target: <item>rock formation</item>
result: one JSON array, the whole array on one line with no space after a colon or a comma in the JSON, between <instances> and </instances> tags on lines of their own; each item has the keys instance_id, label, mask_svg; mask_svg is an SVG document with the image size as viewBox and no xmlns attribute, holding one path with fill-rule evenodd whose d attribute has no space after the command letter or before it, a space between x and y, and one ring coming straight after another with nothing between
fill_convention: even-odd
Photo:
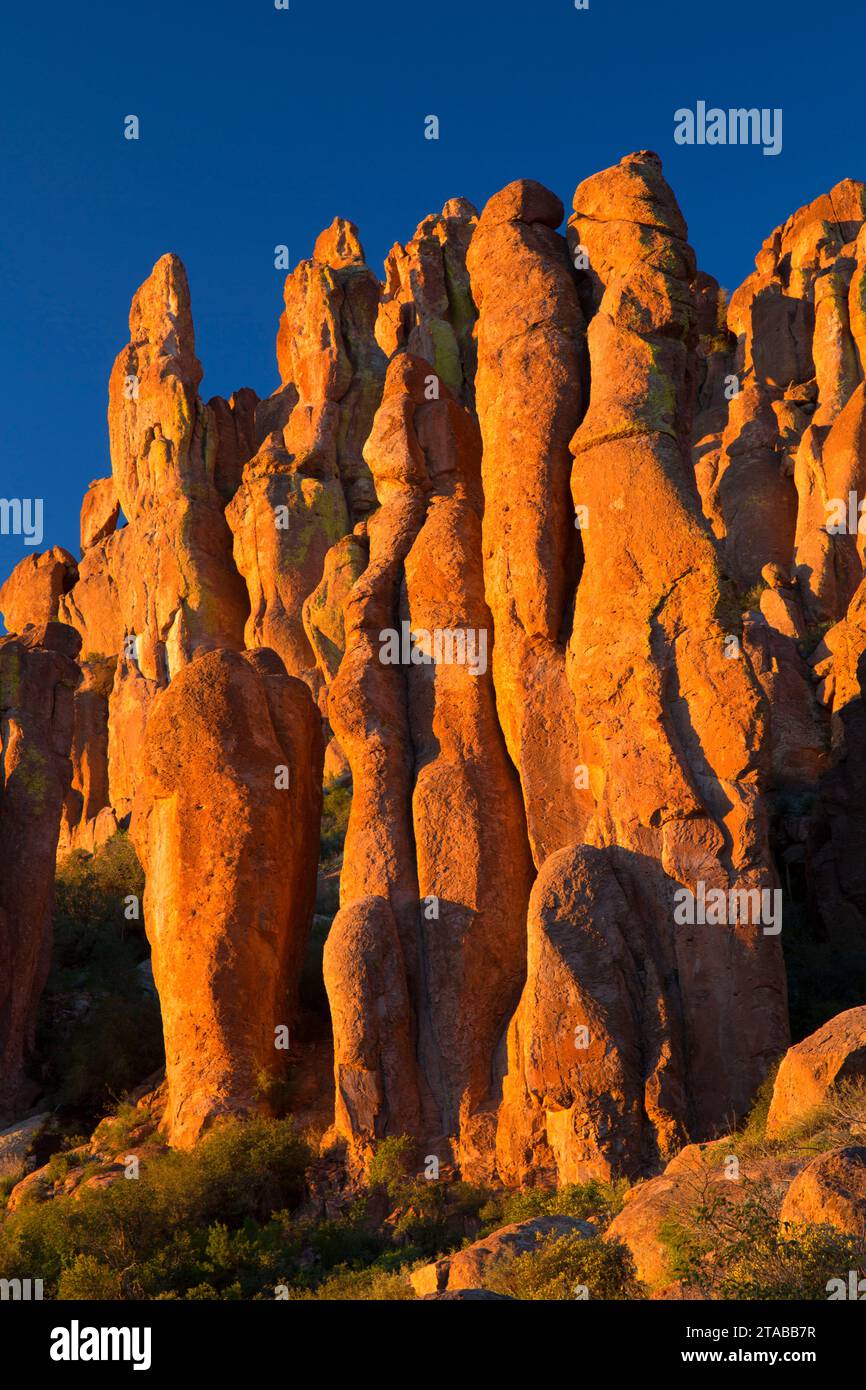
<instances>
[{"instance_id":1,"label":"rock formation","mask_svg":"<svg viewBox=\"0 0 866 1390\"><path fill-rule=\"evenodd\" d=\"M849 537L833 537L826 532L827 504L848 482L844 440L856 426L857 404L842 418L862 379L863 315L859 297L864 273L862 227L866 218L866 188L853 180L846 180L796 213L766 239L756 259L756 270L732 296L714 341L725 349L720 366L704 384L703 410L695 417L695 449L698 479L706 512L722 544L722 558L733 577L746 588L757 583L765 563L794 563L811 614L841 616L857 567ZM725 348L724 329L731 335Z\"/></svg>"},{"instance_id":2,"label":"rock formation","mask_svg":"<svg viewBox=\"0 0 866 1390\"><path fill-rule=\"evenodd\" d=\"M43 625L57 619L62 598L73 586L77 578L77 565L72 555L61 547L53 547L47 551L25 557L14 569L0 589L0 610L8 633L19 633L28 625Z\"/></svg>"},{"instance_id":3,"label":"rock formation","mask_svg":"<svg viewBox=\"0 0 866 1390\"><path fill-rule=\"evenodd\" d=\"M476 316L466 264L467 252L477 225L477 212L466 199L449 199L439 216L430 215L420 223L413 238L404 246L395 243L385 262L385 281L376 326L376 339L389 359L399 348L428 361L451 392L471 405L474 389L476 354L473 330Z\"/></svg>"},{"instance_id":4,"label":"rock formation","mask_svg":"<svg viewBox=\"0 0 866 1390\"><path fill-rule=\"evenodd\" d=\"M306 680L316 694L320 686L315 657L303 628L302 605L321 580L327 551L367 515L374 503L371 479L361 454L381 395L385 360L373 336L379 300L379 283L366 266L356 227L339 217L317 240L312 259L302 262L285 282L285 305L276 342L281 386L260 416L259 429L266 431L259 450L247 464L226 514L234 536L234 559L249 591L250 613L245 632L246 647L266 645L277 651L290 673Z\"/></svg>"},{"instance_id":5,"label":"rock formation","mask_svg":"<svg viewBox=\"0 0 866 1390\"><path fill-rule=\"evenodd\" d=\"M524 920L531 871L519 792L499 730L488 660L493 630L482 581L480 455L477 426L423 359L398 354L389 366L384 396L365 450L381 505L368 522L370 562L350 592L344 611L346 652L328 696L328 716L353 772L354 792L341 880L341 913L325 958L325 978L333 1010L338 1126L360 1149L386 1134L407 1131L432 1143L452 1141L467 1171L491 1161L495 1112L494 1052L522 983ZM346 997L368 1001L378 997L382 981L388 981L394 1028L384 1028L380 1008L353 1009ZM374 956L351 952L348 941L365 941L369 933L379 941Z\"/></svg>"},{"instance_id":6,"label":"rock formation","mask_svg":"<svg viewBox=\"0 0 866 1390\"><path fill-rule=\"evenodd\" d=\"M582 269L591 383L587 408L571 442L573 503L580 517L583 555L565 661L577 731L575 763L584 769L589 807L579 844L548 861L540 871L530 915L528 984L509 1039L509 1067L497 1145L504 1171L522 1181L539 1162L567 1180L647 1165L647 1149L670 1155L685 1133L708 1135L732 1113L742 1113L787 1036L784 972L776 926L765 933L754 904L775 889L762 802L764 709L760 688L737 638L722 623L726 584L702 515L686 448L695 371L694 261L681 215L655 155L640 153L577 187L568 238ZM752 894L752 911L725 912L704 924L676 913L676 904L707 890ZM619 979L612 1002L606 980ZM589 1041L574 1045L581 1028Z\"/></svg>"},{"instance_id":7,"label":"rock formation","mask_svg":"<svg viewBox=\"0 0 866 1390\"><path fill-rule=\"evenodd\" d=\"M80 675L74 659L80 646L77 634L59 623L49 622L39 627L29 626L19 635L0 638L0 873L0 1118L12 1118L16 1103L25 1098L24 1063L34 1043L36 1011L50 965L55 861L62 806L71 781L70 749L73 731L73 694Z\"/></svg>"},{"instance_id":8,"label":"rock formation","mask_svg":"<svg viewBox=\"0 0 866 1390\"><path fill-rule=\"evenodd\" d=\"M586 414L572 441L574 502L589 513L567 665L577 707L580 748L595 806L585 839L629 850L653 932L673 945L687 1058L690 1131L703 1134L748 1104L771 1060L787 1041L785 986L779 938L752 919L693 929L675 925L670 894L680 889L775 890L762 794L767 773L763 745L766 709L757 680L726 614L727 584L701 514L687 450L695 372L694 261L681 215L655 156L642 154L586 181L575 193L569 240L587 248L594 313L587 330L592 388ZM649 517L665 518L662 526L647 525Z\"/></svg>"},{"instance_id":9,"label":"rock formation","mask_svg":"<svg viewBox=\"0 0 866 1390\"><path fill-rule=\"evenodd\" d=\"M338 217L286 280L276 348L280 387L264 400L249 388L203 402L186 272L176 255L162 256L136 294L109 388L110 475L89 484L80 513L81 560L56 547L21 560L0 590L0 609L19 636L1 639L4 864L20 851L35 898L26 929L12 878L0 879L0 1111L14 1104L45 972L52 854L94 850L128 820L147 874L145 910L167 1046L170 1142L186 1148L216 1119L266 1106L285 1060L274 1030L295 1028L299 977L313 909L323 774L353 788L337 912L323 952L334 1045L335 1129L357 1171L384 1137L403 1135L468 1179L521 1185L651 1176L688 1141L710 1141L746 1109L789 1038L782 946L793 906L809 940L850 957L865 943L866 581L859 504L866 487L866 188L848 179L792 216L763 243L754 272L730 297L697 263L658 157L643 150L578 184L565 236L560 198L526 178L491 196L482 213L454 198L388 254L382 284L367 265L356 226ZM824 1045L819 1031L785 1056L769 1126L782 1129L838 1077L858 1073L848 1035ZM624 1212L622 1230L643 1228L662 1187Z\"/></svg>"},{"instance_id":10,"label":"rock formation","mask_svg":"<svg viewBox=\"0 0 866 1390\"><path fill-rule=\"evenodd\" d=\"M500 1174L519 1184L537 1177L569 1183L650 1171L661 1156L670 1156L685 1138L688 1114L683 1029L677 994L673 945L668 936L655 931L626 851L577 846L550 855L534 884L528 919L527 984L508 1037L508 1066L498 1124L497 1155Z\"/></svg>"},{"instance_id":11,"label":"rock formation","mask_svg":"<svg viewBox=\"0 0 866 1390\"><path fill-rule=\"evenodd\" d=\"M579 560L576 520L569 489L571 466L568 443L583 413L585 378L584 320L564 239L556 231L564 216L560 199L536 183L522 179L495 195L484 209L467 256L472 293L479 310L476 397L482 439L484 584L496 632L493 663L497 708L510 757L520 776L530 839L537 868L552 852L581 837L586 815L577 769L577 734L565 670L565 654Z\"/></svg>"},{"instance_id":12,"label":"rock formation","mask_svg":"<svg viewBox=\"0 0 866 1390\"><path fill-rule=\"evenodd\" d=\"M866 1005L837 1015L814 1033L789 1049L783 1059L775 1080L767 1122L768 1138L776 1138L826 1100L832 1088L848 1081L863 1080L866 1076Z\"/></svg>"},{"instance_id":13,"label":"rock formation","mask_svg":"<svg viewBox=\"0 0 866 1390\"><path fill-rule=\"evenodd\" d=\"M806 1225L831 1226L844 1233L861 1237L866 1226L866 1147L852 1145L822 1154L812 1160L793 1182L787 1192L780 1213L780 1222L794 1226Z\"/></svg>"},{"instance_id":14,"label":"rock formation","mask_svg":"<svg viewBox=\"0 0 866 1390\"><path fill-rule=\"evenodd\" d=\"M172 1145L188 1148L219 1115L247 1113L263 1104L285 1058L276 1029L294 1027L298 981L313 909L321 799L322 747L318 717L305 685L287 676L278 657L267 649L241 654L222 649L202 654L154 698L148 718L141 779L130 830L146 874L145 919L163 1016L169 1093L166 1126Z\"/></svg>"}]
</instances>

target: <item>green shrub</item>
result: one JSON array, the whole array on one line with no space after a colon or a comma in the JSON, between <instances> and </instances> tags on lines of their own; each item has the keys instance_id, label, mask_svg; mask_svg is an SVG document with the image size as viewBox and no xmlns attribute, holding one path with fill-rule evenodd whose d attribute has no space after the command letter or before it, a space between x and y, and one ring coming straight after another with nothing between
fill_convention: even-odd
<instances>
[{"instance_id":1,"label":"green shrub","mask_svg":"<svg viewBox=\"0 0 866 1390\"><path fill-rule=\"evenodd\" d=\"M398 1199L405 1183L414 1173L415 1144L407 1135L393 1136L380 1140L367 1166L367 1181L371 1187L382 1186L392 1199Z\"/></svg>"},{"instance_id":2,"label":"green shrub","mask_svg":"<svg viewBox=\"0 0 866 1390\"><path fill-rule=\"evenodd\" d=\"M622 1208L628 1186L627 1182L612 1184L592 1180L583 1184L567 1185L559 1189L532 1188L498 1194L482 1207L479 1213L486 1234L504 1225L543 1215L562 1215L590 1221L602 1232Z\"/></svg>"},{"instance_id":3,"label":"green shrub","mask_svg":"<svg viewBox=\"0 0 866 1390\"><path fill-rule=\"evenodd\" d=\"M58 1283L57 1299L70 1301L115 1300L121 1298L119 1273L89 1255L77 1255L69 1267L61 1271Z\"/></svg>"},{"instance_id":4,"label":"green shrub","mask_svg":"<svg viewBox=\"0 0 866 1390\"><path fill-rule=\"evenodd\" d=\"M332 783L324 792L320 840L320 859L326 861L342 853L347 830L352 800L352 788L339 783Z\"/></svg>"},{"instance_id":5,"label":"green shrub","mask_svg":"<svg viewBox=\"0 0 866 1390\"><path fill-rule=\"evenodd\" d=\"M627 1248L618 1242L570 1234L563 1236L553 1234L538 1238L535 1248L499 1262L484 1283L488 1289L523 1301L568 1300L588 1297L592 1300L620 1300L641 1298L642 1290L637 1280L633 1259Z\"/></svg>"},{"instance_id":6,"label":"green shrub","mask_svg":"<svg viewBox=\"0 0 866 1390\"><path fill-rule=\"evenodd\" d=\"M735 1148L738 1154L766 1147L768 1142L766 1138L766 1126L776 1078L781 1061L777 1061L770 1070L758 1089L751 1110L743 1121L736 1135Z\"/></svg>"},{"instance_id":7,"label":"green shrub","mask_svg":"<svg viewBox=\"0 0 866 1390\"><path fill-rule=\"evenodd\" d=\"M48 1105L52 1108L70 1107L94 1118L109 1099L140 1083L161 1065L164 1058L160 1012L157 1000L143 989L138 967L149 955L142 920L126 920L124 899L134 894L141 905L144 885L141 869L129 838L121 831L92 856L77 850L64 861L57 874L52 967L41 1004L37 1030L37 1051Z\"/></svg>"},{"instance_id":8,"label":"green shrub","mask_svg":"<svg viewBox=\"0 0 866 1390\"><path fill-rule=\"evenodd\" d=\"M725 1300L826 1300L828 1281L856 1269L861 1277L866 1271L866 1240L845 1235L831 1226L779 1226L780 1199L766 1183L751 1183L745 1199L736 1202L724 1193L710 1189L691 1211L668 1220L661 1228L660 1237L667 1248L673 1274L704 1297Z\"/></svg>"},{"instance_id":9,"label":"green shrub","mask_svg":"<svg viewBox=\"0 0 866 1390\"><path fill-rule=\"evenodd\" d=\"M311 1155L290 1122L259 1118L247 1121L228 1121L216 1128L190 1153L168 1152L148 1163L137 1180L120 1179L105 1189L87 1189L9 1213L0 1221L0 1277L43 1277L49 1298L58 1296L57 1289L103 1286L109 1270L119 1281L120 1297L185 1296L186 1289L206 1282L227 1288L239 1282L248 1298L275 1280L287 1257L299 1244L285 1209L296 1206L304 1192L304 1174Z\"/></svg>"},{"instance_id":10,"label":"green shrub","mask_svg":"<svg viewBox=\"0 0 866 1390\"><path fill-rule=\"evenodd\" d=\"M743 612L760 609L760 601L762 593L769 587L764 581L760 581L744 591L741 602Z\"/></svg>"},{"instance_id":11,"label":"green shrub","mask_svg":"<svg viewBox=\"0 0 866 1390\"><path fill-rule=\"evenodd\" d=\"M337 1269L314 1290L297 1290L290 1293L290 1299L342 1301L368 1300L373 1301L414 1300L415 1294L405 1274L387 1271L377 1266L359 1270L354 1270L343 1266Z\"/></svg>"}]
</instances>

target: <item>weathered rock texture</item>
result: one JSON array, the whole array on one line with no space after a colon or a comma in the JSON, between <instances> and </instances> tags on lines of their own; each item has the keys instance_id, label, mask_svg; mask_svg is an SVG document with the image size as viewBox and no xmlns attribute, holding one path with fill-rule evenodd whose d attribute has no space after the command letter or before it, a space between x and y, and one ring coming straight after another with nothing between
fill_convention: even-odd
<instances>
[{"instance_id":1,"label":"weathered rock texture","mask_svg":"<svg viewBox=\"0 0 866 1390\"><path fill-rule=\"evenodd\" d=\"M247 598L231 559L231 537L223 515L224 503L214 479L219 440L214 414L197 396L202 369L196 357L189 291L185 271L177 256L163 256L133 299L129 320L130 341L115 361L109 388L109 432L114 490L127 524L86 546L78 583L63 604L63 616L82 633L85 655L121 656L127 639L134 639L134 655L144 677L162 684L198 651L221 646L242 647Z\"/></svg>"},{"instance_id":2,"label":"weathered rock texture","mask_svg":"<svg viewBox=\"0 0 866 1390\"><path fill-rule=\"evenodd\" d=\"M471 404L474 387L476 352L473 332L476 316L466 264L467 252L477 224L477 211L466 199L451 199L445 205L440 216L430 215L420 223L413 238L404 246L395 243L385 262L385 282L376 325L376 339L388 358L401 348L428 361L453 394Z\"/></svg>"},{"instance_id":3,"label":"weathered rock texture","mask_svg":"<svg viewBox=\"0 0 866 1390\"><path fill-rule=\"evenodd\" d=\"M564 216L560 199L537 183L522 179L495 195L484 209L467 256L473 296L479 309L476 402L483 440L483 539L485 592L496 630L493 664L497 708L509 754L520 776L531 843L537 867L555 850L581 837L586 817L575 765L579 762L573 700L566 681L565 644L569 632L579 549L569 485L571 466L568 443L582 415L585 371L584 320L564 239L556 231Z\"/></svg>"},{"instance_id":4,"label":"weathered rock texture","mask_svg":"<svg viewBox=\"0 0 866 1390\"><path fill-rule=\"evenodd\" d=\"M196 356L189 290L185 270L177 256L163 256L133 298L129 319L130 341L115 360L110 382L108 419L113 478L91 484L81 514L82 556L77 583L60 602L60 617L81 632L84 663L131 662L149 694L159 689L198 652L222 646L242 649L248 598L232 560L231 536L224 515L227 487L235 486L245 448L251 448L252 392L207 407L197 394L203 370ZM93 741L87 757L92 766L102 759L99 781L107 780L108 723L97 726L92 713L79 726L93 728ZM109 698L109 723L130 725L129 701L116 708L116 685ZM141 742L148 701L139 699L133 743ZM134 787L135 764L131 763L133 786L123 786L120 815L126 814ZM92 837L94 825L85 821L79 836ZM116 529L121 508L126 524ZM87 802L88 788L75 786Z\"/></svg>"},{"instance_id":5,"label":"weathered rock texture","mask_svg":"<svg viewBox=\"0 0 866 1390\"><path fill-rule=\"evenodd\" d=\"M671 935L655 931L627 850L578 846L559 851L546 861L534 886L528 918L527 984L508 1037L508 1069L498 1127L497 1156L500 1174L521 1184L534 1176L571 1183L650 1170L661 1156L669 1156L684 1140L688 1118L686 1069Z\"/></svg>"},{"instance_id":6,"label":"weathered rock texture","mask_svg":"<svg viewBox=\"0 0 866 1390\"><path fill-rule=\"evenodd\" d=\"M42 625L57 619L61 599L71 589L77 578L77 565L72 555L61 547L54 547L45 552L27 556L18 563L0 589L0 613L10 634L21 632L27 625Z\"/></svg>"},{"instance_id":7,"label":"weathered rock texture","mask_svg":"<svg viewBox=\"0 0 866 1390\"><path fill-rule=\"evenodd\" d=\"M837 1015L814 1033L789 1049L785 1055L776 1077L767 1122L767 1134L769 1138L779 1137L828 1098L831 1089L847 1082L853 1082L866 1079L866 1005Z\"/></svg>"},{"instance_id":8,"label":"weathered rock texture","mask_svg":"<svg viewBox=\"0 0 866 1390\"><path fill-rule=\"evenodd\" d=\"M266 645L277 651L290 673L306 680L316 694L322 681L302 621L303 603L321 581L327 551L365 517L375 502L370 474L362 453L382 391L385 359L374 337L380 285L366 265L355 226L339 218L333 225L318 238L312 260L303 261L287 279L277 342L281 387L260 418L259 428L266 432L257 454L247 463L226 515L234 535L234 558L249 591L250 611L245 633L247 647Z\"/></svg>"},{"instance_id":9,"label":"weathered rock texture","mask_svg":"<svg viewBox=\"0 0 866 1390\"><path fill-rule=\"evenodd\" d=\"M131 832L146 874L145 917L165 1032L169 1100L166 1125L172 1144L186 1148L219 1116L244 1113L260 1107L286 1053L277 1049L277 1027L294 1025L297 987L313 909L321 796L322 744L318 717L305 685L287 676L278 658L266 649L241 655L225 649L199 655L152 702L143 754L143 776L134 807Z\"/></svg>"},{"instance_id":10,"label":"weathered rock texture","mask_svg":"<svg viewBox=\"0 0 866 1390\"><path fill-rule=\"evenodd\" d=\"M431 1142L452 1140L467 1171L491 1160L496 1098L495 1052L520 987L524 969L524 918L531 870L519 792L497 724L493 686L487 661L466 659L492 646L492 623L482 587L479 444L476 424L422 360L400 354L390 363L383 400L365 450L381 506L368 522L370 561L350 593L344 610L346 653L329 693L328 716L352 769L355 788L341 880L342 910L326 954L325 974L334 1020L338 1126L361 1150L382 1135L406 1131ZM413 657L387 650L411 629L418 634ZM370 1001L385 994L389 1004L353 1011L350 999ZM370 936L380 944L369 954L346 944ZM435 650L435 634L452 634L453 648Z\"/></svg>"},{"instance_id":11,"label":"weathered rock texture","mask_svg":"<svg viewBox=\"0 0 866 1390\"><path fill-rule=\"evenodd\" d=\"M577 923L584 893L597 934L575 949L577 986L614 967L622 922L633 963L625 962L625 988L647 1018L633 1035L627 1019L584 1019L596 1044L609 1035L614 1053L607 1065L624 1067L626 1108L649 1107L639 1126L651 1130L663 1154L683 1131L703 1136L749 1104L756 1086L787 1041L785 983L779 940L754 920L702 926L676 924L674 895L682 889L774 889L762 793L765 708L760 688L743 650L731 645L723 618L726 590L715 547L702 518L687 450L695 366L694 260L682 218L656 156L643 152L586 181L576 190L568 239L589 258L581 294L590 316L587 337L592 381L587 410L571 442L573 502L588 523L582 531L583 557L565 666L573 696L579 750L573 761L585 768L590 807L581 839L608 850L609 875L599 867L571 899ZM585 1084L580 1111L593 1100L602 1105L612 1079L565 1055L550 1059L537 1099L567 1112ZM556 1114L559 1172L588 1159L578 1117ZM585 868L579 848L560 868L580 880ZM539 982L530 968L523 1008L530 1012ZM604 1124L591 1143L605 1167Z\"/></svg>"},{"instance_id":12,"label":"weathered rock texture","mask_svg":"<svg viewBox=\"0 0 866 1390\"><path fill-rule=\"evenodd\" d=\"M725 320L719 305L716 330L708 340L723 356L710 352L695 432L698 479L707 514L721 540L723 559L734 578L747 587L756 583L766 562L793 563L810 613L840 617L861 570L853 537L826 534L827 502L862 482L861 466L849 449L862 412L864 239L859 235L866 218L866 188L849 179L797 212L768 237L756 259L756 270L731 297Z\"/></svg>"},{"instance_id":13,"label":"weathered rock texture","mask_svg":"<svg viewBox=\"0 0 866 1390\"><path fill-rule=\"evenodd\" d=\"M92 851L116 830L117 822L109 801L108 756L109 728L109 699L114 673L114 663L109 657L81 663L81 681L75 693L72 749L72 782L64 802L58 853L61 857L77 847Z\"/></svg>"},{"instance_id":14,"label":"weathered rock texture","mask_svg":"<svg viewBox=\"0 0 866 1390\"><path fill-rule=\"evenodd\" d=\"M778 909L731 896L786 890L813 941L848 956L866 941L865 542L857 524L866 475L866 188L848 179L795 214L763 244L754 273L730 298L695 262L682 216L655 155L641 151L579 184L565 237L560 199L530 179L508 184L482 211L454 198L389 253L382 284L367 266L356 227L339 217L286 280L277 344L280 387L265 400L248 388L203 402L186 275L177 256L162 256L132 301L129 342L116 360L109 388L111 476L91 482L81 510L81 562L57 548L21 561L0 592L0 610L25 636L0 647L0 672L17 662L60 693L31 740L54 748L48 803L33 842L40 867L62 816L59 852L94 848L130 816L148 876L146 908L167 1038L172 1142L188 1146L212 1119L258 1106L279 1071L273 1028L291 1023L315 874L323 743L327 777L352 771L353 804L325 970L333 1024L336 1127L359 1165L382 1136L405 1134L468 1176L517 1183L650 1174L686 1140L710 1138L745 1108L788 1039ZM16 1088L44 967L45 898L23 938L5 898L2 932L27 958L4 996ZM809 1038L785 1058L771 1116L781 1127L829 1086ZM26 626L60 617L81 635L80 689L68 655L45 649ZM726 907L706 924L685 921L683 896L717 892Z\"/></svg>"},{"instance_id":15,"label":"weathered rock texture","mask_svg":"<svg viewBox=\"0 0 866 1390\"><path fill-rule=\"evenodd\" d=\"M80 646L77 634L59 623L50 622L40 627L27 627L20 635L0 638L0 1118L11 1117L17 1102L24 1098L24 1065L34 1041L37 1005L48 974L51 950L51 918L54 895L54 868L62 806L69 787L72 769L69 755L73 731L73 694L80 675L74 659Z\"/></svg>"},{"instance_id":16,"label":"weathered rock texture","mask_svg":"<svg viewBox=\"0 0 866 1390\"><path fill-rule=\"evenodd\" d=\"M831 1225L844 1233L863 1238L866 1234L866 1148L852 1145L822 1154L813 1159L794 1181L786 1194L780 1213L780 1222L794 1225Z\"/></svg>"}]
</instances>

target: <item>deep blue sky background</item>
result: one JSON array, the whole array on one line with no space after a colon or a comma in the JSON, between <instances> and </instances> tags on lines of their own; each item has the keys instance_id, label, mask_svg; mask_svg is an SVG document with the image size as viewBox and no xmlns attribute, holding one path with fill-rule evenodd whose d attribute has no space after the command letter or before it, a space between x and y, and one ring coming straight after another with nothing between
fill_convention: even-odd
<instances>
[{"instance_id":1,"label":"deep blue sky background","mask_svg":"<svg viewBox=\"0 0 866 1390\"><path fill-rule=\"evenodd\" d=\"M188 268L205 397L249 384L263 396L277 385L274 345L283 276L273 265L275 243L288 243L292 265L310 254L315 236L338 213L356 221L377 274L387 249L451 196L466 195L478 205L514 177L532 176L558 191L568 209L576 183L636 148L656 149L681 203L701 265L731 289L748 274L762 239L794 210L846 176L866 178L863 120L866 16L858 3L816 5L813 0L592 0L584 13L565 0L294 0L286 13L267 0L88 1L81 6L52 0L4 14L0 44L0 251L3 327L0 342L0 496L45 497L45 546L59 542L78 554L78 511L87 482L110 471L105 417L110 364L126 340L129 298L162 252L179 252ZM770 159L757 148L676 147L673 112L700 99L711 105L784 108L784 151ZM0 537L0 580L28 550L20 537ZM123 118L133 112L142 122L139 142L123 139ZM442 122L439 142L423 139L423 119L434 112Z\"/></svg>"}]
</instances>

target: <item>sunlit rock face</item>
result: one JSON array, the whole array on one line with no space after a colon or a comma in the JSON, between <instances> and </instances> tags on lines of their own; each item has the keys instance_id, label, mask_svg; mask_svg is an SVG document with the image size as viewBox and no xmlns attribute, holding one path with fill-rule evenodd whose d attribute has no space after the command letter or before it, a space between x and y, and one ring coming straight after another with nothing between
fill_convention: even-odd
<instances>
[{"instance_id":1,"label":"sunlit rock face","mask_svg":"<svg viewBox=\"0 0 866 1390\"><path fill-rule=\"evenodd\" d=\"M369 521L369 562L348 596L344 609L346 653L329 691L328 716L353 773L354 795L341 880L341 910L326 948L325 974L334 1025L337 1126L360 1153L386 1134L412 1133L446 1157L452 1150L467 1173L492 1169L496 1097L491 1062L523 979L525 918L531 867L519 787L499 728L487 644L492 638L492 619L484 594L481 536L480 439L475 421L422 359L398 354L389 367L384 394L365 452L381 505ZM453 651L437 653L431 642L435 633L452 633ZM417 639L414 658L403 643L411 628ZM369 1002L379 993L390 1023ZM375 939L372 955L362 948Z\"/></svg>"},{"instance_id":2,"label":"sunlit rock face","mask_svg":"<svg viewBox=\"0 0 866 1390\"><path fill-rule=\"evenodd\" d=\"M323 749L319 719L306 685L287 675L278 657L266 649L240 654L224 649L201 654L152 700L142 752L142 770L130 831L146 874L145 918L162 1012L169 1094L166 1128L172 1145L188 1148L219 1117L247 1113L263 1107L270 1083L281 1078L277 1028L293 1029L296 1017L298 984L314 906Z\"/></svg>"},{"instance_id":3,"label":"sunlit rock face","mask_svg":"<svg viewBox=\"0 0 866 1390\"><path fill-rule=\"evenodd\" d=\"M9 637L1 641L3 784L0 832L38 903L25 925L17 886L0 859L1 1108L17 1105L43 980L53 853L95 849L128 822L147 875L145 915L165 1028L171 1143L187 1148L218 1119L263 1108L281 1069L274 1033L296 1027L298 981L313 913L323 778L352 788L352 806L323 966L334 1046L334 1136L359 1168L383 1137L404 1135L472 1180L521 1184L651 1175L687 1142L710 1138L746 1109L789 1037L782 945L792 909L843 956L863 942L864 537L858 504L866 486L866 195L848 179L792 216L763 243L754 272L730 297L698 264L658 156L641 150L579 183L568 219L557 195L528 178L508 183L481 211L455 197L389 252L381 282L367 264L357 227L338 216L286 279L276 347L279 387L263 399L248 387L203 401L186 274L176 255L163 256L136 294L109 388L110 475L91 482L81 507L79 560L55 546L21 561L0 590Z\"/></svg>"}]
</instances>

